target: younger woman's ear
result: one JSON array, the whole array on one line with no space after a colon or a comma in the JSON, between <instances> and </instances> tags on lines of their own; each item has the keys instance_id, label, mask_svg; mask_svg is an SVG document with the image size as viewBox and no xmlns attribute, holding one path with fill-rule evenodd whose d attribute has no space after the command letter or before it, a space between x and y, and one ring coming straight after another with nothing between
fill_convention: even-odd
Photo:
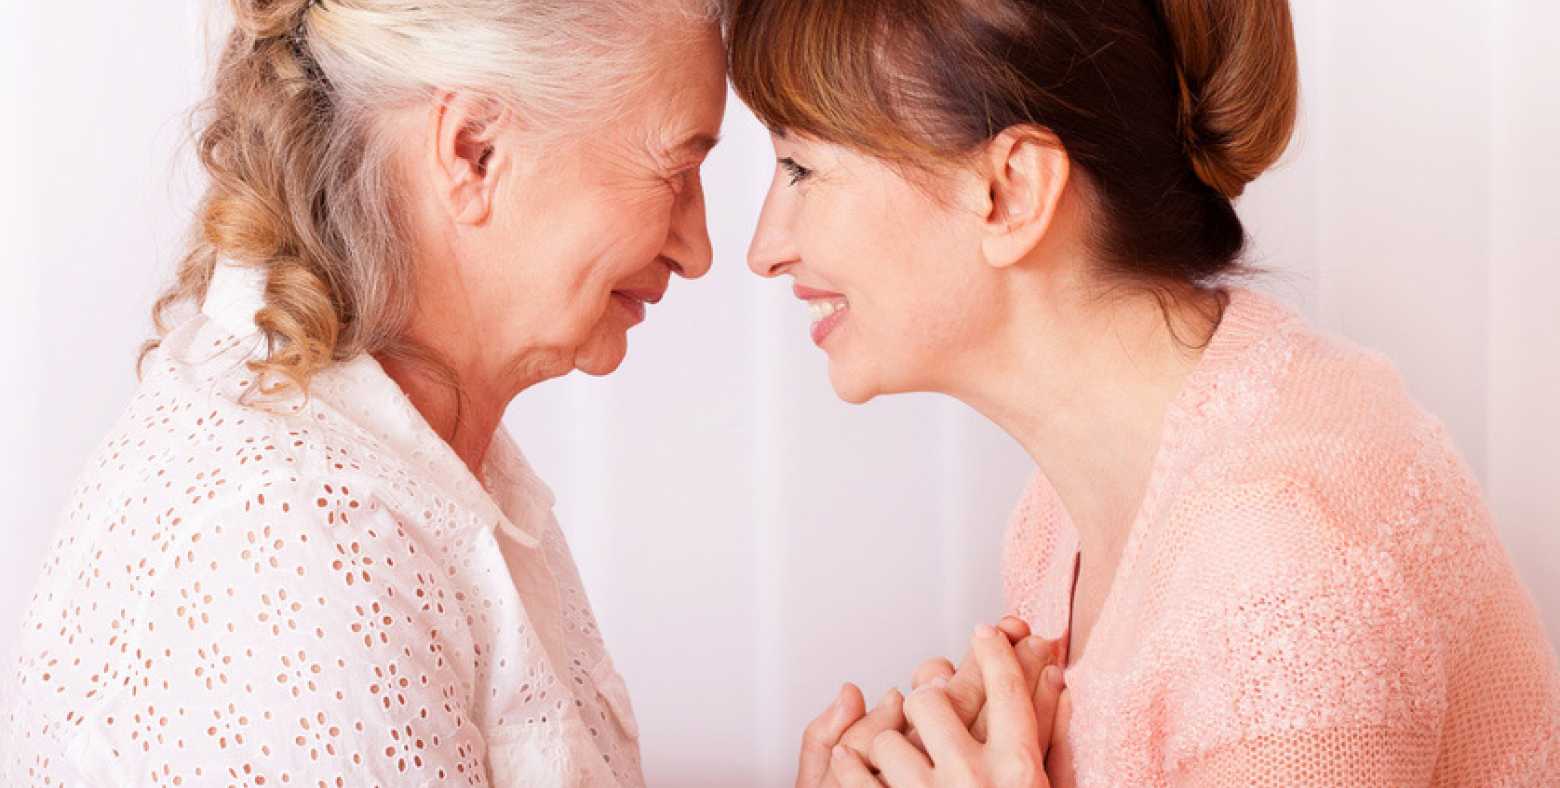
<instances>
[{"instance_id":1,"label":"younger woman's ear","mask_svg":"<svg viewBox=\"0 0 1560 788\"><path fill-rule=\"evenodd\" d=\"M510 155L500 134L506 115L494 101L468 93L450 92L442 95L432 111L435 175L451 219L462 224L479 224L487 220L492 212L498 178Z\"/></svg>"},{"instance_id":2,"label":"younger woman's ear","mask_svg":"<svg viewBox=\"0 0 1560 788\"><path fill-rule=\"evenodd\" d=\"M988 264L1000 268L1011 266L1026 258L1046 235L1056 214L1070 174L1070 160L1059 139L1049 132L1036 127L1022 126L1005 130L986 145L984 174L988 197L984 204L982 251Z\"/></svg>"}]
</instances>

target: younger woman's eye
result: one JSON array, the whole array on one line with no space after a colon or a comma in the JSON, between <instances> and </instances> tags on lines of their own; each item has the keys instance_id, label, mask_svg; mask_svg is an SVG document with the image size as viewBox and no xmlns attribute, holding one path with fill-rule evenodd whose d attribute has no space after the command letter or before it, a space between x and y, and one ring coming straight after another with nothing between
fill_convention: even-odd
<instances>
[{"instance_id":1,"label":"younger woman's eye","mask_svg":"<svg viewBox=\"0 0 1560 788\"><path fill-rule=\"evenodd\" d=\"M793 159L789 157L779 159L780 165L785 169L790 178L790 185L794 186L812 174L811 170L799 164Z\"/></svg>"}]
</instances>

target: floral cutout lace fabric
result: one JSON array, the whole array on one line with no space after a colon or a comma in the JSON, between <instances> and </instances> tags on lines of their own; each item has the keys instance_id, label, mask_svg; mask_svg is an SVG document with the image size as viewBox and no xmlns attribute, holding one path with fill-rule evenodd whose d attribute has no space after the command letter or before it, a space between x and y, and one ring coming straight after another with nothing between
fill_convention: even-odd
<instances>
[{"instance_id":1,"label":"floral cutout lace fabric","mask_svg":"<svg viewBox=\"0 0 1560 788\"><path fill-rule=\"evenodd\" d=\"M148 359L134 401L89 463L64 513L25 618L6 686L0 765L3 785L364 786L371 785L642 786L635 721L623 681L613 668L552 508L553 498L502 428L477 479L370 356L340 363L318 376L308 397L259 394L245 362L265 347L252 321L265 281L255 270L221 264L202 312L182 323Z\"/></svg>"},{"instance_id":2,"label":"floral cutout lace fabric","mask_svg":"<svg viewBox=\"0 0 1560 788\"><path fill-rule=\"evenodd\" d=\"M1438 423L1411 402L1395 372L1382 359L1311 332L1285 308L1254 292L1235 289L1226 317L1168 414L1150 483L1088 645L1066 675L1075 710L1069 735L1080 786L1400 786L1560 786L1560 667L1531 600L1500 543L1475 481ZM1042 634L1056 638L1066 630L1077 535L1050 484L1037 475L1012 516L1004 552L1004 580L1009 606Z\"/></svg>"}]
</instances>

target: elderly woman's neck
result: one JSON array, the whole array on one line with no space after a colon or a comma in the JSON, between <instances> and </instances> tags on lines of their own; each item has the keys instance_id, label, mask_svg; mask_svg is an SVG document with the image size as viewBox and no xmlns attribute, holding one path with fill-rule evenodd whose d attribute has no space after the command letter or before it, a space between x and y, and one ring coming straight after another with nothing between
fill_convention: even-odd
<instances>
[{"instance_id":1,"label":"elderly woman's neck","mask_svg":"<svg viewBox=\"0 0 1560 788\"><path fill-rule=\"evenodd\" d=\"M506 375L482 374L452 368L430 361L403 355L382 354L375 356L387 374L399 386L436 434L446 442L479 481L485 458L509 404L521 391L551 375L538 368L532 374Z\"/></svg>"}]
</instances>

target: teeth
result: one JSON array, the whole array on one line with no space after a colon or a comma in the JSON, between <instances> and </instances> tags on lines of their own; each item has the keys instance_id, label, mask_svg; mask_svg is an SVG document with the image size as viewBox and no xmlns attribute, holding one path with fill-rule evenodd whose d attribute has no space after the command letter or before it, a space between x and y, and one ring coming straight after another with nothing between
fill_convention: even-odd
<instances>
[{"instance_id":1,"label":"teeth","mask_svg":"<svg viewBox=\"0 0 1560 788\"><path fill-rule=\"evenodd\" d=\"M820 299L809 302L809 308L815 321L825 319L838 312L848 308L848 301L844 299L825 300Z\"/></svg>"}]
</instances>

